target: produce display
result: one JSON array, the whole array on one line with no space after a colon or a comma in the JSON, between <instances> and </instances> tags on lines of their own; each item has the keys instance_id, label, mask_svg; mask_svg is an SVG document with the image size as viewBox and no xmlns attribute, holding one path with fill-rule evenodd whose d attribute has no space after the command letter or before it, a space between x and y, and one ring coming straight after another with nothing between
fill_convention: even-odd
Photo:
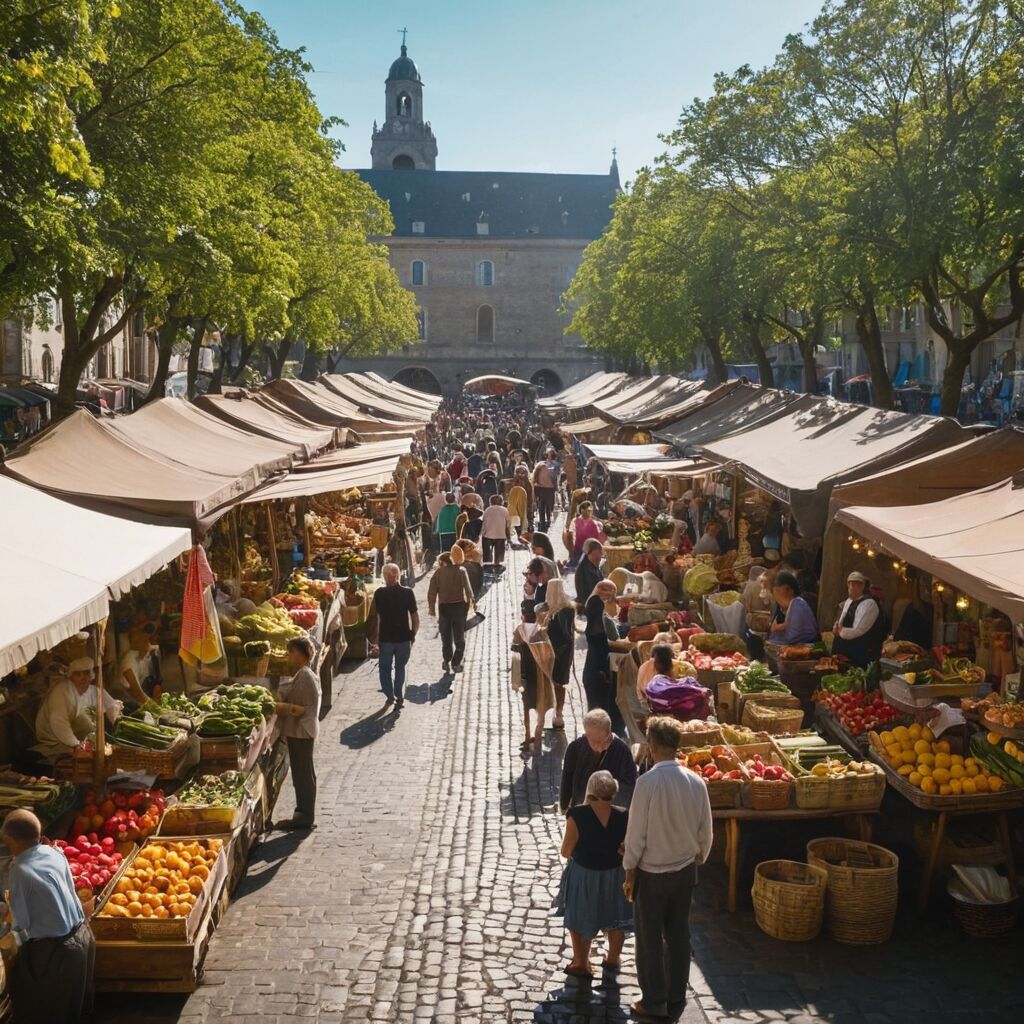
<instances>
[{"instance_id":1,"label":"produce display","mask_svg":"<svg viewBox=\"0 0 1024 1024\"><path fill-rule=\"evenodd\" d=\"M743 651L745 646L740 638L730 633L701 632L690 637L690 645L702 653L714 655L724 655Z\"/></svg>"},{"instance_id":2,"label":"produce display","mask_svg":"<svg viewBox=\"0 0 1024 1024\"><path fill-rule=\"evenodd\" d=\"M1024 730L1024 704L1005 704L992 706L985 712L984 717L986 721L1008 728L1019 730Z\"/></svg>"},{"instance_id":3,"label":"produce display","mask_svg":"<svg viewBox=\"0 0 1024 1024\"><path fill-rule=\"evenodd\" d=\"M736 688L743 694L755 693L774 692L784 694L791 694L789 688L776 677L771 672L765 664L756 661L750 663L746 669L738 671L735 681Z\"/></svg>"},{"instance_id":4,"label":"produce display","mask_svg":"<svg viewBox=\"0 0 1024 1024\"><path fill-rule=\"evenodd\" d=\"M331 597L337 592L338 586L337 582L332 580L325 581L312 578L299 571L295 571L285 589L285 593L293 595L299 595L317 598Z\"/></svg>"},{"instance_id":5,"label":"produce display","mask_svg":"<svg viewBox=\"0 0 1024 1024\"><path fill-rule=\"evenodd\" d=\"M80 835L71 843L60 840L54 841L53 846L65 855L79 895L86 898L103 889L117 872L123 858L116 849L114 839L106 836L99 840L94 832L90 835Z\"/></svg>"},{"instance_id":6,"label":"produce display","mask_svg":"<svg viewBox=\"0 0 1024 1024\"><path fill-rule=\"evenodd\" d=\"M246 773L238 771L228 771L218 775L204 775L190 781L177 795L179 804L191 807L217 807L230 808L237 807L242 801L245 791Z\"/></svg>"},{"instance_id":7,"label":"produce display","mask_svg":"<svg viewBox=\"0 0 1024 1024\"><path fill-rule=\"evenodd\" d=\"M970 757L952 753L951 744L945 740L936 740L930 729L916 723L909 726L899 726L881 734L873 732L868 735L872 744L886 763L910 784L931 795L968 795L1000 792L1006 784L1006 778L991 770L986 761L978 757L972 741ZM981 749L987 759L990 755L987 746Z\"/></svg>"},{"instance_id":8,"label":"produce display","mask_svg":"<svg viewBox=\"0 0 1024 1024\"><path fill-rule=\"evenodd\" d=\"M705 653L691 645L684 658L698 670L731 671L747 665L747 658L739 653L726 653L715 655Z\"/></svg>"},{"instance_id":9,"label":"produce display","mask_svg":"<svg viewBox=\"0 0 1024 1024\"><path fill-rule=\"evenodd\" d=\"M51 821L73 805L77 790L73 784L66 782L59 782L46 777L32 777L10 772L0 774L0 809L4 812L16 809L30 809L45 823Z\"/></svg>"},{"instance_id":10,"label":"produce display","mask_svg":"<svg viewBox=\"0 0 1024 1024\"><path fill-rule=\"evenodd\" d=\"M153 751L167 751L186 735L185 731L179 728L143 720L143 718L124 714L106 734L114 745L146 749ZM143 714L141 708L136 714Z\"/></svg>"},{"instance_id":11,"label":"produce display","mask_svg":"<svg viewBox=\"0 0 1024 1024\"><path fill-rule=\"evenodd\" d=\"M718 574L713 565L706 563L698 563L686 571L683 577L683 588L689 594L696 596L707 594L717 588L719 584Z\"/></svg>"},{"instance_id":12,"label":"produce display","mask_svg":"<svg viewBox=\"0 0 1024 1024\"><path fill-rule=\"evenodd\" d=\"M1014 742L995 733L990 733L986 736L976 733L971 740L970 748L972 754L994 777L1002 780L1013 786L1024 786L1024 751Z\"/></svg>"},{"instance_id":13,"label":"produce display","mask_svg":"<svg viewBox=\"0 0 1024 1024\"><path fill-rule=\"evenodd\" d=\"M854 667L843 673L832 673L824 675L820 682L821 688L828 693L838 695L866 689L867 675L864 669Z\"/></svg>"},{"instance_id":14,"label":"produce display","mask_svg":"<svg viewBox=\"0 0 1024 1024\"><path fill-rule=\"evenodd\" d=\"M830 756L819 760L809 767L810 774L820 778L825 778L843 780L858 776L873 776L879 773L879 769L869 762L854 761L837 757ZM803 759L800 760L800 767L805 767Z\"/></svg>"},{"instance_id":15,"label":"produce display","mask_svg":"<svg viewBox=\"0 0 1024 1024\"><path fill-rule=\"evenodd\" d=\"M193 730L204 713L185 695L164 691L157 702L150 698L138 709L153 718L161 724L189 731Z\"/></svg>"},{"instance_id":16,"label":"produce display","mask_svg":"<svg viewBox=\"0 0 1024 1024\"><path fill-rule=\"evenodd\" d=\"M904 715L884 699L878 690L871 693L861 690L835 694L825 691L818 691L813 698L827 709L848 732L856 737L892 722L905 719Z\"/></svg>"},{"instance_id":17,"label":"produce display","mask_svg":"<svg viewBox=\"0 0 1024 1024\"><path fill-rule=\"evenodd\" d=\"M276 703L273 693L261 686L233 684L220 686L214 691L200 698L199 705L207 713L201 724L199 732L201 736L246 736L274 714Z\"/></svg>"},{"instance_id":18,"label":"produce display","mask_svg":"<svg viewBox=\"0 0 1024 1024\"><path fill-rule=\"evenodd\" d=\"M293 594L285 592L272 599L270 603L276 605L280 604L288 614L294 624L306 630L312 629L316 624L319 618L319 599L314 597L300 594Z\"/></svg>"},{"instance_id":19,"label":"produce display","mask_svg":"<svg viewBox=\"0 0 1024 1024\"><path fill-rule=\"evenodd\" d=\"M107 902L99 911L99 917L156 918L161 919L187 917L195 904L221 853L222 843L220 839L208 839L201 841L152 843L144 846L126 869Z\"/></svg>"},{"instance_id":20,"label":"produce display","mask_svg":"<svg viewBox=\"0 0 1024 1024\"><path fill-rule=\"evenodd\" d=\"M323 494L310 499L305 521L309 534L311 546L318 551L337 551L342 550L365 551L371 547L370 536L372 525L372 517L368 515L363 494L357 488L338 494Z\"/></svg>"},{"instance_id":21,"label":"produce display","mask_svg":"<svg viewBox=\"0 0 1024 1024\"><path fill-rule=\"evenodd\" d=\"M764 761L761 755L755 755L754 757L746 760L743 764L743 769L749 779L763 779L769 781L794 781L793 776L783 765Z\"/></svg>"},{"instance_id":22,"label":"produce display","mask_svg":"<svg viewBox=\"0 0 1024 1024\"><path fill-rule=\"evenodd\" d=\"M85 795L84 807L72 824L69 834L70 838L77 841L80 836L110 838L117 844L134 842L146 838L155 831L166 808L166 800L162 790L113 791L106 798L101 798L91 789Z\"/></svg>"},{"instance_id":23,"label":"produce display","mask_svg":"<svg viewBox=\"0 0 1024 1024\"><path fill-rule=\"evenodd\" d=\"M224 615L220 615L220 625L226 651L230 654L241 654L250 658L261 658L265 653L279 659L284 659L288 640L308 635L306 629L297 624L281 602L270 600L263 603L236 619ZM313 622L317 619L314 613Z\"/></svg>"},{"instance_id":24,"label":"produce display","mask_svg":"<svg viewBox=\"0 0 1024 1024\"><path fill-rule=\"evenodd\" d=\"M963 683L976 685L985 682L987 672L968 658L948 658L943 659L941 668L932 668L924 667L917 671L904 671L903 675L911 685L946 684L956 684Z\"/></svg>"}]
</instances>

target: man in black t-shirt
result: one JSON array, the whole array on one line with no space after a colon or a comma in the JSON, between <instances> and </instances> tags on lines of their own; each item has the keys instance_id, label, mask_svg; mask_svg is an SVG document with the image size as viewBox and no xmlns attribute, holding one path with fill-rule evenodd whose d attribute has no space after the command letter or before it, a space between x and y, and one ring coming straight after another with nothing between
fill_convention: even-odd
<instances>
[{"instance_id":1,"label":"man in black t-shirt","mask_svg":"<svg viewBox=\"0 0 1024 1024\"><path fill-rule=\"evenodd\" d=\"M404 703L405 672L419 623L416 600L412 589L401 585L399 565L388 563L383 568L384 586L374 593L375 616L369 641L379 647L379 674L380 684L388 705L394 704L400 710Z\"/></svg>"}]
</instances>

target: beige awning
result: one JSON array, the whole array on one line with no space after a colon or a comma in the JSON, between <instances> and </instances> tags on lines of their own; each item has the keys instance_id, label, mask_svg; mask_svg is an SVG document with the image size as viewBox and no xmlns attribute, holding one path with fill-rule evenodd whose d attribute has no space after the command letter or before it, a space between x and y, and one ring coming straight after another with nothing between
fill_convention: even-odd
<instances>
[{"instance_id":1,"label":"beige awning","mask_svg":"<svg viewBox=\"0 0 1024 1024\"><path fill-rule=\"evenodd\" d=\"M310 458L318 452L331 446L336 441L336 428L315 424L300 417L296 414L287 415L261 404L243 392L239 391L223 395L210 395L198 396L193 402L200 408L217 416L229 424L255 434L300 446L306 458ZM338 443L345 443L343 435Z\"/></svg>"}]
</instances>

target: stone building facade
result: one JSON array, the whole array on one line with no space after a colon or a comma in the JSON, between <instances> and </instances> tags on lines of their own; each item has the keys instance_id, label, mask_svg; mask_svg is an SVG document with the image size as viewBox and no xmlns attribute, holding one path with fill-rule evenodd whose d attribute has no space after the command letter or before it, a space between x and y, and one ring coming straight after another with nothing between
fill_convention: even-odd
<instances>
[{"instance_id":1,"label":"stone building facade","mask_svg":"<svg viewBox=\"0 0 1024 1024\"><path fill-rule=\"evenodd\" d=\"M600 236L609 222L620 182L614 158L609 173L598 175L436 171L437 142L424 115L422 77L403 44L401 55L391 66L385 85L385 119L372 135L370 169L356 171L390 205L396 228L386 242L399 280L417 296L420 342L385 357L346 361L345 368L370 370L426 390L457 393L466 379L485 373L503 373L531 380L550 394L604 367L604 359L589 351L578 336L564 334L567 318L560 310L563 296L589 242Z\"/></svg>"}]
</instances>

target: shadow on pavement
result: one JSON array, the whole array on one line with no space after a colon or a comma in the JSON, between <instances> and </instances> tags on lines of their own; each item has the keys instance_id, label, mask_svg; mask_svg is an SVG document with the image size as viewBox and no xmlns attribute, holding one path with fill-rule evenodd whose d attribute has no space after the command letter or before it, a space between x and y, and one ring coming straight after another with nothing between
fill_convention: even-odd
<instances>
[{"instance_id":1,"label":"shadow on pavement","mask_svg":"<svg viewBox=\"0 0 1024 1024\"><path fill-rule=\"evenodd\" d=\"M522 773L510 785L504 786L500 802L502 814L518 818L525 818L540 814L558 802L561 776L561 769L567 742L564 731L545 731L545 749L539 754L523 755L525 759Z\"/></svg>"},{"instance_id":2,"label":"shadow on pavement","mask_svg":"<svg viewBox=\"0 0 1024 1024\"><path fill-rule=\"evenodd\" d=\"M351 749L360 749L371 744L379 739L393 728L397 719L397 714L392 707L381 707L379 710L343 729L339 738L340 744Z\"/></svg>"},{"instance_id":3,"label":"shadow on pavement","mask_svg":"<svg viewBox=\"0 0 1024 1024\"><path fill-rule=\"evenodd\" d=\"M631 1019L628 1007L623 1007L620 987L610 978L597 975L592 982L567 977L563 986L550 993L547 999L537 1005L534 1011L534 1022L546 1024L623 1024Z\"/></svg>"},{"instance_id":4,"label":"shadow on pavement","mask_svg":"<svg viewBox=\"0 0 1024 1024\"><path fill-rule=\"evenodd\" d=\"M450 672L445 674L435 683L407 685L405 691L405 698L407 702L414 704L432 704L448 698L452 692L452 685L455 679L455 674Z\"/></svg>"},{"instance_id":5,"label":"shadow on pavement","mask_svg":"<svg viewBox=\"0 0 1024 1024\"><path fill-rule=\"evenodd\" d=\"M286 861L314 833L297 831L274 834L274 838L261 841L255 848L250 855L246 872L240 881L233 897L234 902L260 890L273 881L277 873Z\"/></svg>"}]
</instances>

